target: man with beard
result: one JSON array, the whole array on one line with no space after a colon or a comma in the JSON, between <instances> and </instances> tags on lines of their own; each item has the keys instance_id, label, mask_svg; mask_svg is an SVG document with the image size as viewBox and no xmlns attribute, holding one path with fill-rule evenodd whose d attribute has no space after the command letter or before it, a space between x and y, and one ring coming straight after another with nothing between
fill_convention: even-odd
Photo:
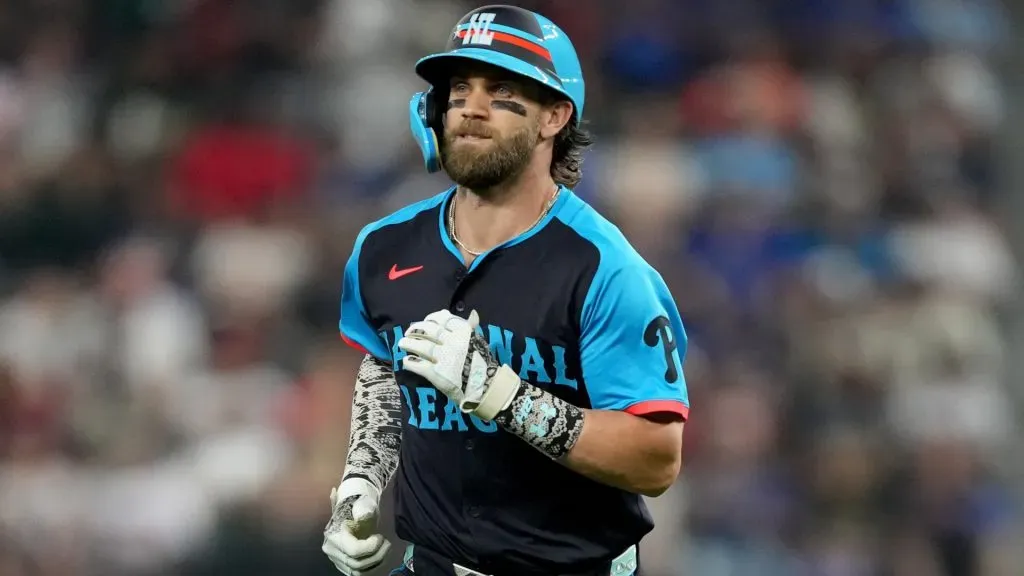
<instances>
[{"instance_id":1,"label":"man with beard","mask_svg":"<svg viewBox=\"0 0 1024 576\"><path fill-rule=\"evenodd\" d=\"M334 514L325 531L323 550L342 573L359 576L381 564L390 544L376 530L379 496L394 476L397 536L410 543L397 575L638 575L637 544L654 527L642 497L662 494L675 480L680 470L683 423L690 410L682 366L687 341L675 303L659 274L635 252L619 231L571 191L581 176L581 153L590 140L581 125L585 87L575 50L563 31L543 16L510 6L490 6L471 11L454 27L445 51L419 60L415 69L431 88L414 96L410 106L413 131L429 171L445 170L457 186L366 226L359 236L344 273L340 327L343 339L367 355L357 377L349 452L341 485L330 494Z\"/></svg>"}]
</instances>

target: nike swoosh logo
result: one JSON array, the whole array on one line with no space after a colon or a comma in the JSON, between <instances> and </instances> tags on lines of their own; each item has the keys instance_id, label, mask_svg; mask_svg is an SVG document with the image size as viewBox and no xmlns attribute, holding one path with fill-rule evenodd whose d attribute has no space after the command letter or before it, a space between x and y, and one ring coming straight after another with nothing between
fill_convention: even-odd
<instances>
[{"instance_id":1,"label":"nike swoosh logo","mask_svg":"<svg viewBox=\"0 0 1024 576\"><path fill-rule=\"evenodd\" d=\"M411 274L423 269L422 265L414 267L402 269L398 269L396 263L390 270L388 274L388 279L393 281L398 279L404 276Z\"/></svg>"}]
</instances>

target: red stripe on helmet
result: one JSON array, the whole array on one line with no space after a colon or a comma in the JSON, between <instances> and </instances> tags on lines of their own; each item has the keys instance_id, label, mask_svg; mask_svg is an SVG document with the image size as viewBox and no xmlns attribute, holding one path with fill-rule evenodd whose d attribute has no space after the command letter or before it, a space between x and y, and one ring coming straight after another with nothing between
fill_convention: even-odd
<instances>
[{"instance_id":1,"label":"red stripe on helmet","mask_svg":"<svg viewBox=\"0 0 1024 576\"><path fill-rule=\"evenodd\" d=\"M552 59L549 51L545 48L528 40L506 33L494 31L490 32L494 40L503 42L520 47L540 56L551 63ZM471 29L464 30L459 30L456 34L457 37L464 38Z\"/></svg>"}]
</instances>

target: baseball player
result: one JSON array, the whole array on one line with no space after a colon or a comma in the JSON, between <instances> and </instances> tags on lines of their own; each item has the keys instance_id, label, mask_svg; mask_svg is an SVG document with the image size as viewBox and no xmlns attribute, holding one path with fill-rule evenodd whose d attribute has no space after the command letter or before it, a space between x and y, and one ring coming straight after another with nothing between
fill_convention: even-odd
<instances>
[{"instance_id":1,"label":"baseball player","mask_svg":"<svg viewBox=\"0 0 1024 576\"><path fill-rule=\"evenodd\" d=\"M487 6L470 12L453 28L444 52L420 59L415 70L430 86L410 103L411 126L429 171L444 170L456 186L364 227L344 271L340 326L342 338L366 355L357 376L348 456L342 482L331 494L333 516L325 530L323 550L342 573L358 576L380 566L391 545L376 531L379 497L393 478L397 535L410 545L394 575L639 575L637 544L654 527L642 497L660 495L674 482L680 470L683 427L689 408L682 366L687 341L675 303L660 275L635 252L620 231L571 191L581 176L581 153L590 140L581 126L585 89L579 61L568 36L551 21L535 13L511 6Z\"/></svg>"}]
</instances>

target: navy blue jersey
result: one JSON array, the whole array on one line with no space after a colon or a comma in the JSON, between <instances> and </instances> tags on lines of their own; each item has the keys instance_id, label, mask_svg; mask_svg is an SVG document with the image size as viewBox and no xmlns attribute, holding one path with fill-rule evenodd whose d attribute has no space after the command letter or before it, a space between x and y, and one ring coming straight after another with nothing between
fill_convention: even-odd
<instances>
[{"instance_id":1,"label":"navy blue jersey","mask_svg":"<svg viewBox=\"0 0 1024 576\"><path fill-rule=\"evenodd\" d=\"M400 462L395 481L397 536L489 573L508 574L553 573L599 567L639 541L654 525L640 496L597 483L558 464L493 423L461 413L455 404L418 376L402 370L402 355L396 344L409 324L445 307L464 318L475 308L493 353L526 380L579 407L623 411L638 415L660 412L688 413L688 398L682 367L687 341L678 310L661 276L633 249L618 229L566 188L543 221L531 231L477 257L468 269L446 231L446 208L455 188L412 205L363 228L344 273L340 330L344 339L357 348L393 364L404 401L404 424Z\"/></svg>"}]
</instances>

